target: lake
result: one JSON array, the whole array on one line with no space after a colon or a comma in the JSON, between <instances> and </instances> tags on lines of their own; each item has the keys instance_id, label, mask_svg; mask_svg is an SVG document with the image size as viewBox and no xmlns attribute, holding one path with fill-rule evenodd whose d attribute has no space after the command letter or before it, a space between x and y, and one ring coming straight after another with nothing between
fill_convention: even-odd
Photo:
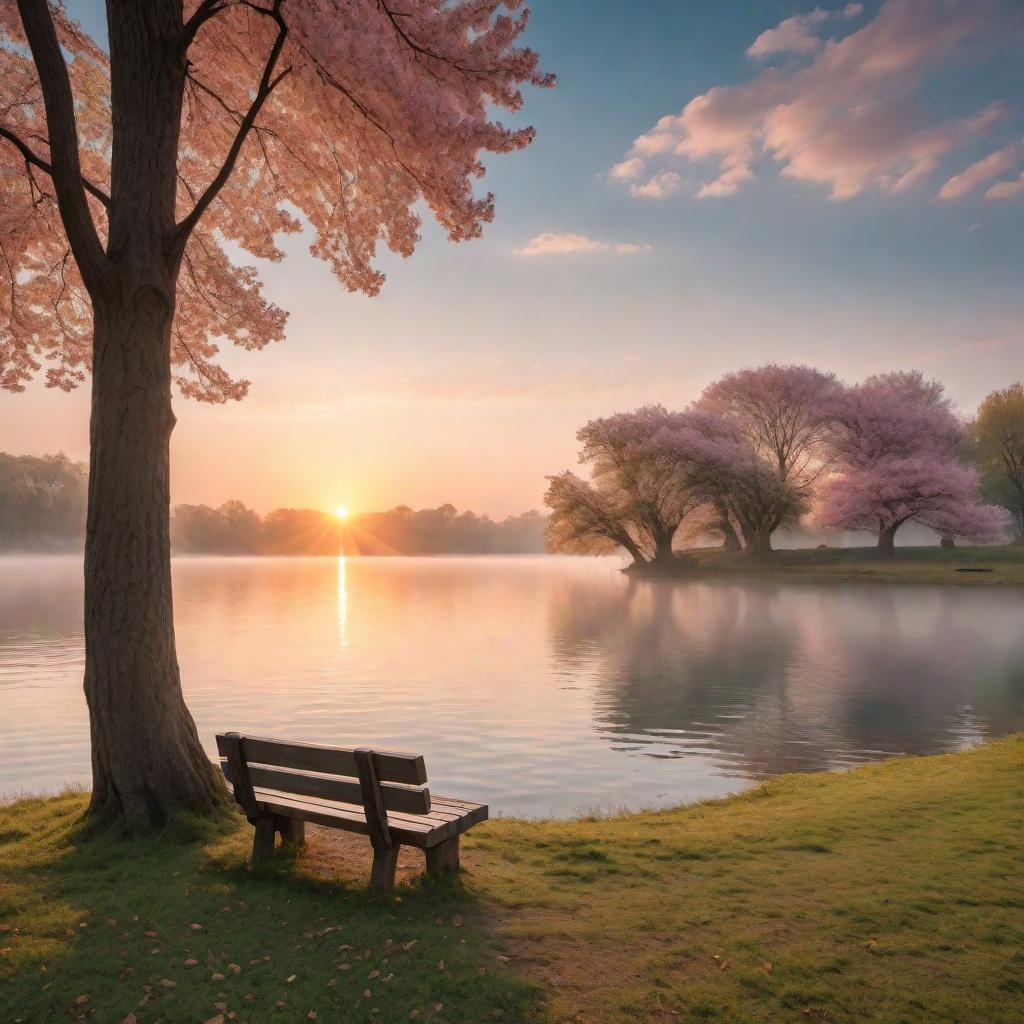
<instances>
[{"instance_id":1,"label":"lake","mask_svg":"<svg viewBox=\"0 0 1024 1024\"><path fill-rule=\"evenodd\" d=\"M1024 589L640 580L625 577L611 558L364 558L360 559L178 559L174 566L177 636L185 695L211 756L214 732L231 729L320 742L423 752L433 791L490 802L492 813L568 816L582 811L661 806L721 795L780 772L834 770L895 755L952 751L1024 728ZM0 793L51 791L68 782L89 782L88 722L82 689L81 564L77 558L0 558Z\"/></svg>"}]
</instances>

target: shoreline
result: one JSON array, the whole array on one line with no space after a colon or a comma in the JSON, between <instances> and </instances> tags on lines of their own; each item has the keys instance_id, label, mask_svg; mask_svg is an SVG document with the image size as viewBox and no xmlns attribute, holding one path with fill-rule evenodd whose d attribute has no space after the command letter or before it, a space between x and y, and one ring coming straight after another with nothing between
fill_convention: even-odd
<instances>
[{"instance_id":1,"label":"shoreline","mask_svg":"<svg viewBox=\"0 0 1024 1024\"><path fill-rule=\"evenodd\" d=\"M997 586L1024 587L1024 545L1007 545L998 547L963 547L944 549L936 546L898 549L895 558L880 557L874 548L815 548L781 549L757 558L741 553L726 553L719 549L688 549L677 552L675 563L667 565L629 565L622 571L633 579L660 579L696 582L722 581L807 583L812 582L855 582L909 585Z\"/></svg>"}]
</instances>

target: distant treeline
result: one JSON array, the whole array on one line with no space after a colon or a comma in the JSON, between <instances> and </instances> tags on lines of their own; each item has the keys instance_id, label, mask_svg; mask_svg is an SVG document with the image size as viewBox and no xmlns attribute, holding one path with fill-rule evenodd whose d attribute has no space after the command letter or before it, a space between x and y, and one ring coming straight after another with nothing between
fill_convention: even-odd
<instances>
[{"instance_id":1,"label":"distant treeline","mask_svg":"<svg viewBox=\"0 0 1024 1024\"><path fill-rule=\"evenodd\" d=\"M18 456L0 452L0 550L60 551L77 548L81 543L85 530L88 474L86 465L72 461L62 454L40 457Z\"/></svg>"},{"instance_id":2,"label":"distant treeline","mask_svg":"<svg viewBox=\"0 0 1024 1024\"><path fill-rule=\"evenodd\" d=\"M171 532L173 549L184 554L339 555L523 554L543 552L546 517L535 511L497 521L468 511L460 513L451 504L417 511L403 505L386 512L359 514L343 520L322 511L303 509L279 509L262 517L238 501L230 501L215 509L207 506L179 505L173 509Z\"/></svg>"},{"instance_id":3,"label":"distant treeline","mask_svg":"<svg viewBox=\"0 0 1024 1024\"><path fill-rule=\"evenodd\" d=\"M543 552L546 517L535 511L498 521L466 511L460 513L451 505L416 511L403 505L386 512L356 515L344 520L314 509L279 509L262 516L234 499L218 507L180 504L172 508L171 549L180 554L288 555L339 555L520 554ZM36 457L0 453L0 551L66 551L79 549L85 532L88 467L59 454Z\"/></svg>"}]
</instances>

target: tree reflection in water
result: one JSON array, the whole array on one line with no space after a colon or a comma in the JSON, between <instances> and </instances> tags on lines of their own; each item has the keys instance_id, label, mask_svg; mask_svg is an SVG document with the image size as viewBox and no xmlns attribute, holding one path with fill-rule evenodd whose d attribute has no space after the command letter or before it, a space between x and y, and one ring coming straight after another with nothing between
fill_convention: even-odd
<instances>
[{"instance_id":1,"label":"tree reflection in water","mask_svg":"<svg viewBox=\"0 0 1024 1024\"><path fill-rule=\"evenodd\" d=\"M1019 628L1024 596L1014 592L911 587L697 583L634 579L621 588L574 585L552 605L549 632L553 655L567 671L588 664L595 682L594 727L622 751L657 758L711 757L723 772L750 779L786 772L834 769L889 755L937 753L1024 728L1024 634Z\"/></svg>"}]
</instances>

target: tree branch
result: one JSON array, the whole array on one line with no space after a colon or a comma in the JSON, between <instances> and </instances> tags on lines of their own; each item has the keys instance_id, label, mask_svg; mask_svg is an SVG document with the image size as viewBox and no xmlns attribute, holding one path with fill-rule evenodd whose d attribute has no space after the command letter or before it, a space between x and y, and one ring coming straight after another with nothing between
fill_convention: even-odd
<instances>
[{"instance_id":1,"label":"tree branch","mask_svg":"<svg viewBox=\"0 0 1024 1024\"><path fill-rule=\"evenodd\" d=\"M38 167L53 178L53 169L51 165L37 155L14 133L0 124L0 138L6 139L14 145L22 155L26 163ZM82 186L106 207L110 205L110 197L86 178L81 178Z\"/></svg>"},{"instance_id":2,"label":"tree branch","mask_svg":"<svg viewBox=\"0 0 1024 1024\"><path fill-rule=\"evenodd\" d=\"M228 7L234 5L228 0L203 0L183 28L181 48L183 52L189 47L203 24L215 17Z\"/></svg>"},{"instance_id":3,"label":"tree branch","mask_svg":"<svg viewBox=\"0 0 1024 1024\"><path fill-rule=\"evenodd\" d=\"M283 48L289 30L279 10L283 0L275 0L272 11L263 11L273 17L278 26L278 33L267 59L256 93L251 105L239 124L238 130L219 171L196 202L194 208L175 228L171 252L180 257L189 236L202 216L229 178L245 141L266 101L277 86L291 71L290 66L275 76L274 70Z\"/></svg>"},{"instance_id":4,"label":"tree branch","mask_svg":"<svg viewBox=\"0 0 1024 1024\"><path fill-rule=\"evenodd\" d=\"M55 189L58 207L71 248L89 293L103 287L111 269L91 215L81 172L73 96L68 73L47 0L18 0L19 12L39 78L46 113L52 166L50 173Z\"/></svg>"}]
</instances>

